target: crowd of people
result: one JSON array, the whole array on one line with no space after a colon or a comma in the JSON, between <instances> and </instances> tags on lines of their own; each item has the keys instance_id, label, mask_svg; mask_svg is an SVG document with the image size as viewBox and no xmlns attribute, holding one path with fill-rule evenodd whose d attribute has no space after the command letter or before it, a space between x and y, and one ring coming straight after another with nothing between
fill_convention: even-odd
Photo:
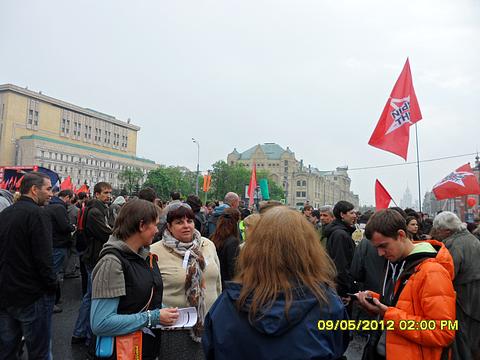
<instances>
[{"instance_id":1,"label":"crowd of people","mask_svg":"<svg viewBox=\"0 0 480 360\"><path fill-rule=\"evenodd\" d=\"M480 359L480 252L479 225L467 227L455 214L445 210L432 219L411 209L393 208L360 214L351 203L344 201L317 209L306 203L301 212L274 201L265 201L249 209L236 193L229 191L221 201L204 204L196 195L183 196L174 190L169 201L163 204L152 188L141 189L136 196L112 198L112 186L105 182L95 184L92 195L85 193L74 194L71 190L53 191L49 177L36 171L25 174L17 197L0 193L0 359L17 359L24 350L30 359L52 359L52 313L61 311L62 285L63 278L80 276L83 294L75 323L71 325L71 346L84 346L90 358L118 359L135 350L138 359L343 359L353 333L367 337L362 359ZM197 319L192 327L174 327L184 308L194 309Z\"/></svg>"}]
</instances>

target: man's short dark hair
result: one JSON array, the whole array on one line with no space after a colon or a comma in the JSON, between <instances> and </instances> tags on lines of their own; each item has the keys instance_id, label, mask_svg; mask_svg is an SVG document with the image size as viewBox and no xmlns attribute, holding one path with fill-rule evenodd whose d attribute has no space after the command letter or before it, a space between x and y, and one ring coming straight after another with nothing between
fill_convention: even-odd
<instances>
[{"instance_id":1,"label":"man's short dark hair","mask_svg":"<svg viewBox=\"0 0 480 360\"><path fill-rule=\"evenodd\" d=\"M170 196L172 200L180 200L181 198L181 194L179 192L175 191L174 191L170 193Z\"/></svg>"},{"instance_id":2,"label":"man's short dark hair","mask_svg":"<svg viewBox=\"0 0 480 360\"><path fill-rule=\"evenodd\" d=\"M58 197L64 197L68 196L68 197L72 198L74 194L73 195L73 191L69 189L64 189L66 190L63 190L58 193Z\"/></svg>"},{"instance_id":3,"label":"man's short dark hair","mask_svg":"<svg viewBox=\"0 0 480 360\"><path fill-rule=\"evenodd\" d=\"M138 194L138 198L141 199L148 201L153 203L157 197L157 195L154 189L150 187L146 187L142 189L141 189Z\"/></svg>"},{"instance_id":4,"label":"man's short dark hair","mask_svg":"<svg viewBox=\"0 0 480 360\"><path fill-rule=\"evenodd\" d=\"M76 195L78 195L78 199L80 200L83 200L87 198L87 193L85 192L80 192Z\"/></svg>"},{"instance_id":5,"label":"man's short dark hair","mask_svg":"<svg viewBox=\"0 0 480 360\"><path fill-rule=\"evenodd\" d=\"M398 230L402 230L406 232L406 220L400 213L395 210L391 209L385 209L377 212L372 215L366 225L365 230L365 235L367 239L371 240L374 232L378 232L384 236L396 239L398 236Z\"/></svg>"},{"instance_id":6,"label":"man's short dark hair","mask_svg":"<svg viewBox=\"0 0 480 360\"><path fill-rule=\"evenodd\" d=\"M31 172L26 173L23 177L23 179L20 186L20 193L23 195L28 194L33 186L38 186L36 187L41 188L44 184L44 180L46 179L50 180L50 177L44 173L31 171L33 172Z\"/></svg>"},{"instance_id":7,"label":"man's short dark hair","mask_svg":"<svg viewBox=\"0 0 480 360\"><path fill-rule=\"evenodd\" d=\"M105 182L100 182L96 184L95 183L94 190L94 194L99 194L104 190L108 189L112 189L112 187L109 183Z\"/></svg>"},{"instance_id":8,"label":"man's short dark hair","mask_svg":"<svg viewBox=\"0 0 480 360\"><path fill-rule=\"evenodd\" d=\"M187 197L186 202L191 207L193 212L195 213L199 212L202 206L203 205L201 199L197 196L192 194Z\"/></svg>"},{"instance_id":9,"label":"man's short dark hair","mask_svg":"<svg viewBox=\"0 0 480 360\"><path fill-rule=\"evenodd\" d=\"M341 200L342 201L337 202L335 205L333 209L333 213L336 219L341 220L341 213L347 213L352 210L354 209L354 205L351 203L350 202Z\"/></svg>"},{"instance_id":10,"label":"man's short dark hair","mask_svg":"<svg viewBox=\"0 0 480 360\"><path fill-rule=\"evenodd\" d=\"M407 214L404 210L399 207L392 207L388 208L396 211L406 219L407 218Z\"/></svg>"}]
</instances>

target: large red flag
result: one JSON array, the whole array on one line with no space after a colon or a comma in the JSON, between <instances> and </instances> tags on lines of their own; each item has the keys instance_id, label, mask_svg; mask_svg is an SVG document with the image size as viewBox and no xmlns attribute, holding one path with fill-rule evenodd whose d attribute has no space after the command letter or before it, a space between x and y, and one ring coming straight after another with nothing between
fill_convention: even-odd
<instances>
[{"instance_id":1,"label":"large red flag","mask_svg":"<svg viewBox=\"0 0 480 360\"><path fill-rule=\"evenodd\" d=\"M392 198L388 192L378 179L377 178L375 185L375 192L376 208L377 212L379 210L388 208L389 205Z\"/></svg>"},{"instance_id":2,"label":"large red flag","mask_svg":"<svg viewBox=\"0 0 480 360\"><path fill-rule=\"evenodd\" d=\"M398 155L407 160L407 156L409 140L409 129L411 125L422 119L422 117L414 89L408 57L405 65L388 99L380 118L372 135L369 141L370 145Z\"/></svg>"},{"instance_id":3,"label":"large red flag","mask_svg":"<svg viewBox=\"0 0 480 360\"><path fill-rule=\"evenodd\" d=\"M459 196L478 194L480 194L480 186L477 178L473 172L469 163L467 163L448 175L433 187L433 191L437 200L452 198Z\"/></svg>"},{"instance_id":4,"label":"large red flag","mask_svg":"<svg viewBox=\"0 0 480 360\"><path fill-rule=\"evenodd\" d=\"M248 189L249 205L250 206L252 206L254 202L254 196L256 187L257 189L256 172L256 163L253 164L253 166L250 181Z\"/></svg>"}]
</instances>

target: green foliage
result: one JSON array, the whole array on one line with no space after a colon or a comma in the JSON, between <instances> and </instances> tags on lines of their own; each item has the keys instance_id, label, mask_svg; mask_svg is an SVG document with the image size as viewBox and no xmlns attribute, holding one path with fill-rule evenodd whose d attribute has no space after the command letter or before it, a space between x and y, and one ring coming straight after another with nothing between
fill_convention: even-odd
<instances>
[{"instance_id":1,"label":"green foliage","mask_svg":"<svg viewBox=\"0 0 480 360\"><path fill-rule=\"evenodd\" d=\"M195 186L196 172L187 169L183 167L166 166L162 166L149 172L144 186L152 187L160 198L164 200L169 200L171 191L179 191L184 197L195 193ZM234 165L229 165L223 161L217 161L213 166L211 185L210 189L207 195L207 200L222 200L227 192L232 191L238 193L242 199L245 192L245 186L248 186L251 174L251 170L238 164ZM270 198L276 200L281 200L284 196L284 191L271 178L267 170L257 170L257 180L264 178L268 179ZM200 174L199 181L199 196L202 201L205 201L205 194L203 191L203 178Z\"/></svg>"},{"instance_id":2,"label":"green foliage","mask_svg":"<svg viewBox=\"0 0 480 360\"><path fill-rule=\"evenodd\" d=\"M141 169L137 168L128 168L123 170L119 173L118 178L120 181L124 183L124 188L128 195L131 195L136 186L139 186L139 183L143 176L144 175Z\"/></svg>"},{"instance_id":3,"label":"green foliage","mask_svg":"<svg viewBox=\"0 0 480 360\"><path fill-rule=\"evenodd\" d=\"M195 182L196 172L193 172L183 167L179 167L169 166L171 167L162 166L149 172L144 187L148 186L153 188L162 200L166 200L170 199L170 193L173 191L179 191L184 196L195 193Z\"/></svg>"},{"instance_id":4,"label":"green foliage","mask_svg":"<svg viewBox=\"0 0 480 360\"><path fill-rule=\"evenodd\" d=\"M222 199L229 190L235 192L243 198L245 191L245 187L250 183L251 170L239 164L229 165L223 161L219 161L213 164L212 181L212 185L209 197L216 199ZM284 196L284 190L276 184L272 179L268 171L264 170L257 170L257 184L261 178L268 178L268 183L270 196L272 200L281 200Z\"/></svg>"}]
</instances>

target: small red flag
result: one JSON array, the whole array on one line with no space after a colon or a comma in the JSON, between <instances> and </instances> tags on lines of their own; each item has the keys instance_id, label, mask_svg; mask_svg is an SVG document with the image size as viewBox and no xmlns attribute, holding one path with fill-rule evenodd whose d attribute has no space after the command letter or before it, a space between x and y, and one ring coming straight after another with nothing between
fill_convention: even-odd
<instances>
[{"instance_id":1,"label":"small red flag","mask_svg":"<svg viewBox=\"0 0 480 360\"><path fill-rule=\"evenodd\" d=\"M407 160L407 156L409 140L409 129L411 125L422 119L422 117L414 89L408 57L405 65L389 97L374 131L369 141L369 145L395 154Z\"/></svg>"},{"instance_id":2,"label":"small red flag","mask_svg":"<svg viewBox=\"0 0 480 360\"><path fill-rule=\"evenodd\" d=\"M433 187L433 192L437 200L452 198L459 196L478 194L480 194L480 186L477 178L473 172L469 162L448 175Z\"/></svg>"},{"instance_id":3,"label":"small red flag","mask_svg":"<svg viewBox=\"0 0 480 360\"><path fill-rule=\"evenodd\" d=\"M20 179L15 183L15 189L18 189L16 190L20 189L20 187L24 177L24 175L22 175Z\"/></svg>"},{"instance_id":4,"label":"small red flag","mask_svg":"<svg viewBox=\"0 0 480 360\"><path fill-rule=\"evenodd\" d=\"M256 173L256 163L253 164L253 166L250 181L248 188L249 206L252 206L254 202L254 197L255 189L257 188Z\"/></svg>"},{"instance_id":5,"label":"small red flag","mask_svg":"<svg viewBox=\"0 0 480 360\"><path fill-rule=\"evenodd\" d=\"M388 192L378 179L377 178L375 185L375 192L376 208L377 212L379 210L388 208L389 205L392 198Z\"/></svg>"},{"instance_id":6,"label":"small red flag","mask_svg":"<svg viewBox=\"0 0 480 360\"><path fill-rule=\"evenodd\" d=\"M7 184L6 182L2 180L0 183L0 189L7 189Z\"/></svg>"},{"instance_id":7,"label":"small red flag","mask_svg":"<svg viewBox=\"0 0 480 360\"><path fill-rule=\"evenodd\" d=\"M87 185L85 184L84 183L81 187L76 190L76 194L80 194L78 193L83 192L88 193L89 191L89 189Z\"/></svg>"},{"instance_id":8,"label":"small red flag","mask_svg":"<svg viewBox=\"0 0 480 360\"><path fill-rule=\"evenodd\" d=\"M61 182L60 186L60 190L65 190L70 189L70 191L73 187L73 185L71 181L71 177L69 175L66 179Z\"/></svg>"}]
</instances>

